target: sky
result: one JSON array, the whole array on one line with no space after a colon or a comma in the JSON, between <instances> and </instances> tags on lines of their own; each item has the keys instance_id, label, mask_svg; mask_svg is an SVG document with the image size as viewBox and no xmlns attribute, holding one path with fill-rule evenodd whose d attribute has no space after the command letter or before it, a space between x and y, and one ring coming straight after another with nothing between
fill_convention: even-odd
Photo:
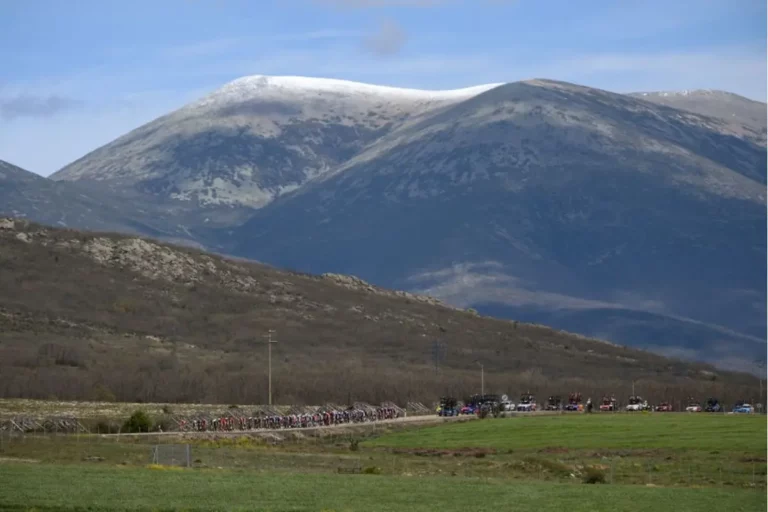
<instances>
[{"instance_id":1,"label":"sky","mask_svg":"<svg viewBox=\"0 0 768 512\"><path fill-rule=\"evenodd\" d=\"M693 89L722 89L761 101L766 101L766 0L134 0L127 2L96 0L0 0L0 159L46 176L102 145L237 78L249 75L294 75L348 79L384 85L430 89L449 89L481 84L539 78L563 80L617 92Z\"/></svg>"}]
</instances>

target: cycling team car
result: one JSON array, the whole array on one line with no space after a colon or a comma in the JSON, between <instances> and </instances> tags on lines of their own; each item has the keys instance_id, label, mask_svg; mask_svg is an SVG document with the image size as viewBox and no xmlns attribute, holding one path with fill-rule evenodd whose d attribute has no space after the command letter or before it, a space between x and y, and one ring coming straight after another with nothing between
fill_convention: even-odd
<instances>
[{"instance_id":1,"label":"cycling team car","mask_svg":"<svg viewBox=\"0 0 768 512\"><path fill-rule=\"evenodd\" d=\"M504 394L501 398L501 402L500 407L502 411L515 411L516 409L516 404L513 404L515 403L509 401L508 395Z\"/></svg>"},{"instance_id":2,"label":"cycling team car","mask_svg":"<svg viewBox=\"0 0 768 512\"><path fill-rule=\"evenodd\" d=\"M617 402L614 396L610 397L604 396L603 395L602 402L599 407L600 412L612 412L617 410Z\"/></svg>"},{"instance_id":3,"label":"cycling team car","mask_svg":"<svg viewBox=\"0 0 768 512\"><path fill-rule=\"evenodd\" d=\"M721 412L722 408L718 400L715 398L710 397L707 401L705 409L704 408L705 412L714 413Z\"/></svg>"},{"instance_id":4,"label":"cycling team car","mask_svg":"<svg viewBox=\"0 0 768 512\"><path fill-rule=\"evenodd\" d=\"M742 401L738 401L735 405L732 412L742 414L750 414L754 413L754 407L750 404Z\"/></svg>"},{"instance_id":5,"label":"cycling team car","mask_svg":"<svg viewBox=\"0 0 768 512\"><path fill-rule=\"evenodd\" d=\"M686 407L685 411L688 412L702 412L703 409L699 401L696 400L691 397L690 396L688 400L688 404Z\"/></svg>"},{"instance_id":6,"label":"cycling team car","mask_svg":"<svg viewBox=\"0 0 768 512\"><path fill-rule=\"evenodd\" d=\"M535 399L533 395L529 393L522 394L519 402L517 405L517 411L524 412L531 412L536 411L537 405Z\"/></svg>"},{"instance_id":7,"label":"cycling team car","mask_svg":"<svg viewBox=\"0 0 768 512\"><path fill-rule=\"evenodd\" d=\"M550 411L557 411L562 409L562 399L558 396L549 396L545 410Z\"/></svg>"},{"instance_id":8,"label":"cycling team car","mask_svg":"<svg viewBox=\"0 0 768 512\"><path fill-rule=\"evenodd\" d=\"M580 393L569 393L568 403L564 406L564 410L569 411L583 411L582 398Z\"/></svg>"},{"instance_id":9,"label":"cycling team car","mask_svg":"<svg viewBox=\"0 0 768 512\"><path fill-rule=\"evenodd\" d=\"M438 416L459 416L459 411L457 401L454 397L444 397L440 399L440 404L438 408Z\"/></svg>"},{"instance_id":10,"label":"cycling team car","mask_svg":"<svg viewBox=\"0 0 768 512\"><path fill-rule=\"evenodd\" d=\"M629 398L629 402L626 407L626 411L631 412L644 411L650 409L648 402L644 400L639 396L632 396Z\"/></svg>"}]
</instances>

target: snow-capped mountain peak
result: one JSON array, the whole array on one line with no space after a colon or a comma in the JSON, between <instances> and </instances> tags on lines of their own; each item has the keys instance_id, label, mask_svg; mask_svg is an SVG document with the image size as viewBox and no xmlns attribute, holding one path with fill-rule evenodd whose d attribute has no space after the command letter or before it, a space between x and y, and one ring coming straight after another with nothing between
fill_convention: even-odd
<instances>
[{"instance_id":1,"label":"snow-capped mountain peak","mask_svg":"<svg viewBox=\"0 0 768 512\"><path fill-rule=\"evenodd\" d=\"M403 88L370 84L345 80L297 76L278 76L254 75L237 79L223 86L193 105L197 107L223 102L240 102L255 98L282 97L291 97L300 99L324 96L377 99L376 100L425 102L436 101L459 101L467 99L504 84L494 83L449 90L430 90Z\"/></svg>"}]
</instances>

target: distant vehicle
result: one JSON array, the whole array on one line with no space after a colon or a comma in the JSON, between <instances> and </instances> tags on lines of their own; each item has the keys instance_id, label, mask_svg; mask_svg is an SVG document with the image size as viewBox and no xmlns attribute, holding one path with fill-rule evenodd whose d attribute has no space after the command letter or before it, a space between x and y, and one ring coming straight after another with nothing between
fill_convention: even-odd
<instances>
[{"instance_id":1,"label":"distant vehicle","mask_svg":"<svg viewBox=\"0 0 768 512\"><path fill-rule=\"evenodd\" d=\"M689 398L687 404L686 408L686 412L701 412L703 411L703 407L701 406L700 402L692 398Z\"/></svg>"},{"instance_id":2,"label":"distant vehicle","mask_svg":"<svg viewBox=\"0 0 768 512\"><path fill-rule=\"evenodd\" d=\"M536 410L537 406L535 398L532 394L528 393L522 394L519 402L517 405L517 411L526 412L531 412Z\"/></svg>"},{"instance_id":3,"label":"distant vehicle","mask_svg":"<svg viewBox=\"0 0 768 512\"><path fill-rule=\"evenodd\" d=\"M746 414L750 414L754 413L754 408L751 404L741 401L736 403L734 407L732 412L735 413Z\"/></svg>"},{"instance_id":4,"label":"distant vehicle","mask_svg":"<svg viewBox=\"0 0 768 512\"><path fill-rule=\"evenodd\" d=\"M667 402L661 402L656 408L657 413L658 412L672 412L673 410L671 403Z\"/></svg>"},{"instance_id":5,"label":"distant vehicle","mask_svg":"<svg viewBox=\"0 0 768 512\"><path fill-rule=\"evenodd\" d=\"M456 399L452 397L442 397L440 400L440 404L438 408L438 416L458 416L459 414L458 403Z\"/></svg>"},{"instance_id":6,"label":"distant vehicle","mask_svg":"<svg viewBox=\"0 0 768 512\"><path fill-rule=\"evenodd\" d=\"M569 411L579 411L583 410L582 398L580 393L569 393L568 403L564 405L564 410Z\"/></svg>"},{"instance_id":7,"label":"distant vehicle","mask_svg":"<svg viewBox=\"0 0 768 512\"><path fill-rule=\"evenodd\" d=\"M706 406L704 410L705 412L714 413L721 412L722 408L719 402L716 398L709 397L707 401Z\"/></svg>"},{"instance_id":8,"label":"distant vehicle","mask_svg":"<svg viewBox=\"0 0 768 512\"><path fill-rule=\"evenodd\" d=\"M602 412L611 412L617 410L617 402L615 397L610 397L604 396L600 405L598 409Z\"/></svg>"},{"instance_id":9,"label":"distant vehicle","mask_svg":"<svg viewBox=\"0 0 768 512\"><path fill-rule=\"evenodd\" d=\"M473 395L465 401L465 405L461 410L461 414L480 414L482 411L485 404L486 406L484 410L489 411L495 414L500 410L501 399L498 395L490 394L481 395L477 394L478 395Z\"/></svg>"},{"instance_id":10,"label":"distant vehicle","mask_svg":"<svg viewBox=\"0 0 768 512\"><path fill-rule=\"evenodd\" d=\"M557 411L562 409L562 399L558 396L550 396L547 401L546 410L551 411Z\"/></svg>"},{"instance_id":11,"label":"distant vehicle","mask_svg":"<svg viewBox=\"0 0 768 512\"><path fill-rule=\"evenodd\" d=\"M626 407L626 411L631 412L644 411L650 409L648 402L639 396L632 396L629 398L629 402Z\"/></svg>"},{"instance_id":12,"label":"distant vehicle","mask_svg":"<svg viewBox=\"0 0 768 512\"><path fill-rule=\"evenodd\" d=\"M516 404L510 401L509 400L508 396L505 394L506 395L502 395L501 399L500 408L503 411L515 411L516 409Z\"/></svg>"}]
</instances>

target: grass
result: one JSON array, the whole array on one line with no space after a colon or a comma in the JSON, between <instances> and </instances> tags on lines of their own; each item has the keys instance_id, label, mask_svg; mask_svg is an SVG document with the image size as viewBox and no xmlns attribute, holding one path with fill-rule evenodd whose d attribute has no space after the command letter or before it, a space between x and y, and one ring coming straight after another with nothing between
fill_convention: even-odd
<instances>
[{"instance_id":1,"label":"grass","mask_svg":"<svg viewBox=\"0 0 768 512\"><path fill-rule=\"evenodd\" d=\"M95 467L28 464L0 464L0 510L70 510L85 509L93 511L142 510L199 510L332 511L365 510L369 512L403 510L414 512L438 510L447 512L455 510L492 511L502 510L529 511L598 511L655 512L669 508L673 503L676 512L724 511L733 512L766 510L765 493L720 489L676 489L640 486L614 486L529 483L510 483L504 480L449 477L415 477L368 475L276 474L242 471L190 470L172 471L110 466Z\"/></svg>"},{"instance_id":2,"label":"grass","mask_svg":"<svg viewBox=\"0 0 768 512\"><path fill-rule=\"evenodd\" d=\"M428 427L400 432L378 438L364 443L370 447L454 449L467 448L491 448L499 450L551 449L560 447L570 450L651 450L655 449L716 451L736 453L754 453L766 455L766 416L698 414L658 414L585 414L504 418Z\"/></svg>"},{"instance_id":3,"label":"grass","mask_svg":"<svg viewBox=\"0 0 768 512\"><path fill-rule=\"evenodd\" d=\"M243 508L265 510L468 510L505 510L511 502L517 510L666 510L765 510L766 417L653 414L648 415L596 414L478 420L430 427L391 425L368 432L337 432L321 437L287 436L276 444L256 435L187 437L183 436L117 437L92 435L0 436L0 510L51 509L89 506L89 510ZM165 442L190 443L193 463L190 469L151 464L152 445ZM583 485L587 481L602 482L608 485Z\"/></svg>"}]
</instances>

